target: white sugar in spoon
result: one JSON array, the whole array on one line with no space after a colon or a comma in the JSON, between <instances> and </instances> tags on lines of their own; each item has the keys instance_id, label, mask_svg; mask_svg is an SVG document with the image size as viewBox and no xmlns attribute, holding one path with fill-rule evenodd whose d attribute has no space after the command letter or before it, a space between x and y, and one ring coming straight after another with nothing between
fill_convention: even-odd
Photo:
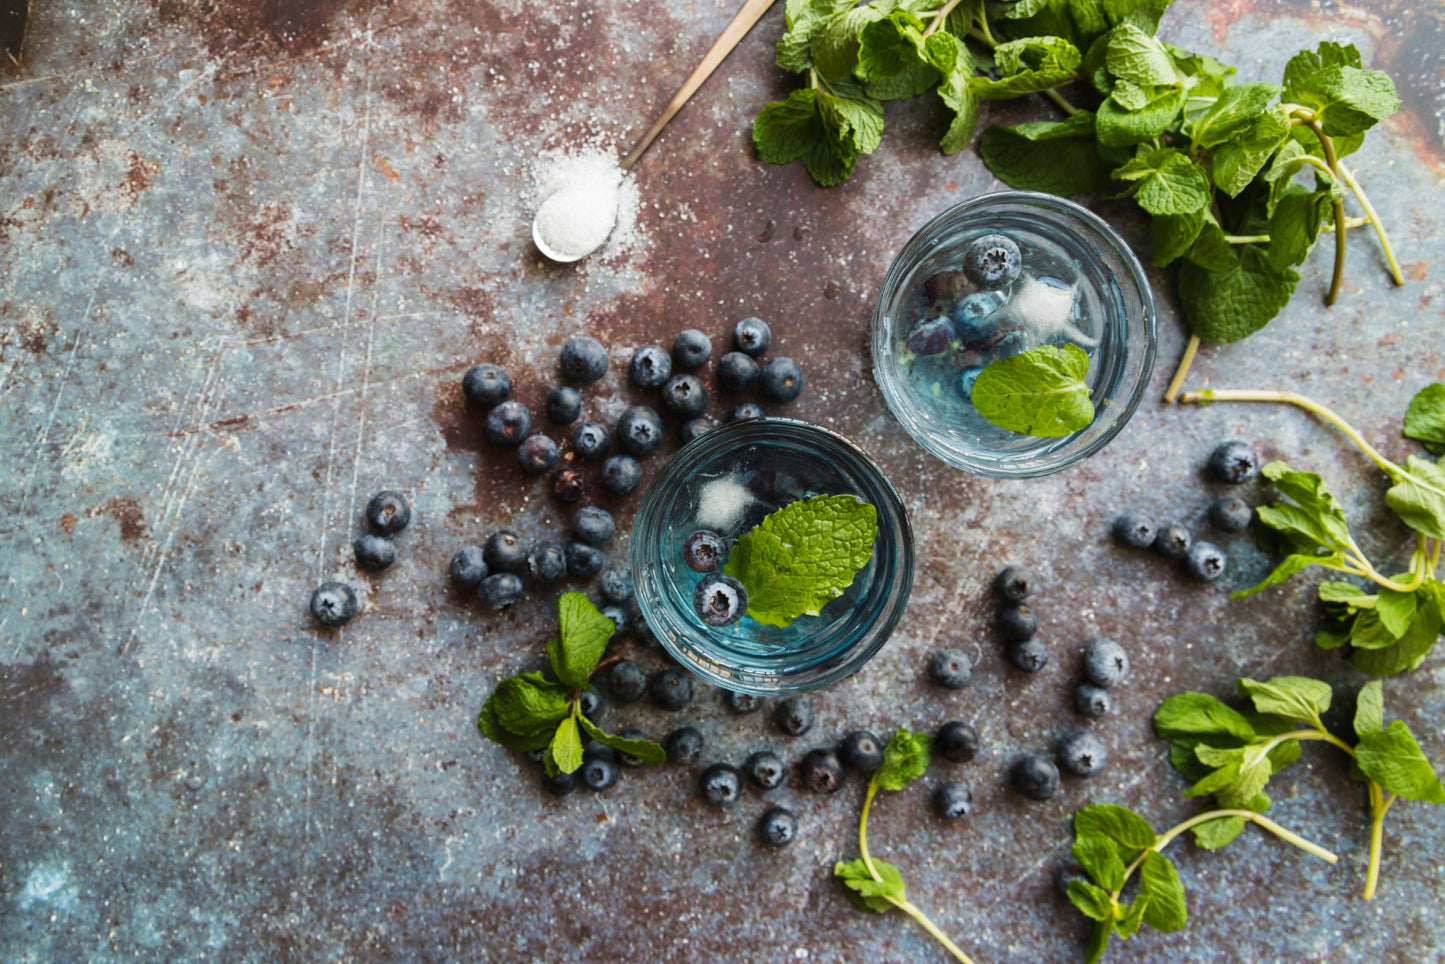
<instances>
[{"instance_id":1,"label":"white sugar in spoon","mask_svg":"<svg viewBox=\"0 0 1445 964\"><path fill-rule=\"evenodd\" d=\"M542 254L553 261L564 263L574 262L594 252L604 244L615 226L621 181L666 125L730 53L775 0L746 0L743 6L649 129L642 135L619 164L616 182L609 191L598 191L595 182L566 184L543 201L534 217L532 231L534 243Z\"/></svg>"}]
</instances>

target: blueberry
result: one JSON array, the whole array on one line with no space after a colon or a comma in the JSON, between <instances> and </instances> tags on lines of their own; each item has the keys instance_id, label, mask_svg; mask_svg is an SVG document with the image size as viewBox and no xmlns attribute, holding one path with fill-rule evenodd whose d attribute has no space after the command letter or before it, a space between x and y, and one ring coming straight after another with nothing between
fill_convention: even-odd
<instances>
[{"instance_id":1,"label":"blueberry","mask_svg":"<svg viewBox=\"0 0 1445 964\"><path fill-rule=\"evenodd\" d=\"M409 503L401 493L390 490L384 490L374 495L368 502L365 512L366 521L372 531L381 535L393 535L403 530L410 523L411 513Z\"/></svg>"},{"instance_id":2,"label":"blueberry","mask_svg":"<svg viewBox=\"0 0 1445 964\"><path fill-rule=\"evenodd\" d=\"M951 314L956 336L965 345L974 344L985 341L996 333L996 325L989 322L990 317L1006 300L1001 293L994 291L981 291L967 296L954 305Z\"/></svg>"},{"instance_id":3,"label":"blueberry","mask_svg":"<svg viewBox=\"0 0 1445 964\"><path fill-rule=\"evenodd\" d=\"M947 782L937 786L930 797L934 811L940 816L951 820L960 818L968 814L973 806L973 793L967 786L953 782Z\"/></svg>"},{"instance_id":4,"label":"blueberry","mask_svg":"<svg viewBox=\"0 0 1445 964\"><path fill-rule=\"evenodd\" d=\"M577 785L577 777L575 773L564 773L560 771L551 775L543 774L542 781L543 790L554 796L561 797L573 793Z\"/></svg>"},{"instance_id":5,"label":"blueberry","mask_svg":"<svg viewBox=\"0 0 1445 964\"><path fill-rule=\"evenodd\" d=\"M780 758L771 750L760 750L749 755L744 764L743 771L754 785L764 791L773 789L781 785L785 776L785 768Z\"/></svg>"},{"instance_id":6,"label":"blueberry","mask_svg":"<svg viewBox=\"0 0 1445 964\"><path fill-rule=\"evenodd\" d=\"M1222 576L1227 566L1227 558L1220 548L1209 542L1201 541L1192 544L1185 557L1184 564L1186 573L1195 580L1207 582L1216 580Z\"/></svg>"},{"instance_id":7,"label":"blueberry","mask_svg":"<svg viewBox=\"0 0 1445 964\"><path fill-rule=\"evenodd\" d=\"M620 759L618 750L589 737L584 741L583 761L594 759L605 759L614 763L619 763Z\"/></svg>"},{"instance_id":8,"label":"blueberry","mask_svg":"<svg viewBox=\"0 0 1445 964\"><path fill-rule=\"evenodd\" d=\"M775 706L774 721L783 733L792 736L800 736L809 731L814 724L814 714L810 703L806 697L799 695L793 695L782 700Z\"/></svg>"},{"instance_id":9,"label":"blueberry","mask_svg":"<svg viewBox=\"0 0 1445 964\"><path fill-rule=\"evenodd\" d=\"M684 726L669 732L665 738L663 745L669 762L678 765L689 765L697 762L704 747L704 738L699 730L690 726Z\"/></svg>"},{"instance_id":10,"label":"blueberry","mask_svg":"<svg viewBox=\"0 0 1445 964\"><path fill-rule=\"evenodd\" d=\"M677 335L673 345L672 354L673 363L677 368L693 369L702 365L711 357L711 342L706 334L696 329L687 329Z\"/></svg>"},{"instance_id":11,"label":"blueberry","mask_svg":"<svg viewBox=\"0 0 1445 964\"><path fill-rule=\"evenodd\" d=\"M605 555L601 549L588 543L577 541L570 541L564 548L568 573L575 577L585 579L597 574L604 565Z\"/></svg>"},{"instance_id":12,"label":"blueberry","mask_svg":"<svg viewBox=\"0 0 1445 964\"><path fill-rule=\"evenodd\" d=\"M942 651L936 655L930 666L931 675L936 682L949 689L963 689L971 680L973 666L968 656L959 650L950 648Z\"/></svg>"},{"instance_id":13,"label":"blueberry","mask_svg":"<svg viewBox=\"0 0 1445 964\"><path fill-rule=\"evenodd\" d=\"M624 605L610 603L599 608L599 612L611 620L613 624L613 631L608 641L617 641L625 638L631 634L631 618L629 608Z\"/></svg>"},{"instance_id":14,"label":"blueberry","mask_svg":"<svg viewBox=\"0 0 1445 964\"><path fill-rule=\"evenodd\" d=\"M729 690L725 690L725 701L732 712L741 715L753 713L761 708L763 701L761 697L755 694Z\"/></svg>"},{"instance_id":15,"label":"blueberry","mask_svg":"<svg viewBox=\"0 0 1445 964\"><path fill-rule=\"evenodd\" d=\"M1183 558L1191 544L1192 538L1187 528L1178 522L1171 521L1165 523L1159 527L1152 545L1156 552L1168 559L1176 561Z\"/></svg>"},{"instance_id":16,"label":"blueberry","mask_svg":"<svg viewBox=\"0 0 1445 964\"><path fill-rule=\"evenodd\" d=\"M323 626L338 627L348 622L357 613L358 603L354 590L344 582L330 581L319 585L310 597L309 606L312 617Z\"/></svg>"},{"instance_id":17,"label":"blueberry","mask_svg":"<svg viewBox=\"0 0 1445 964\"><path fill-rule=\"evenodd\" d=\"M682 423L679 428L679 438L682 443L686 444L716 428L718 424L713 419L703 416L690 419Z\"/></svg>"},{"instance_id":18,"label":"blueberry","mask_svg":"<svg viewBox=\"0 0 1445 964\"><path fill-rule=\"evenodd\" d=\"M490 408L507 399L511 390L511 380L505 370L494 364L484 363L467 368L462 380L463 391L468 401L473 404Z\"/></svg>"},{"instance_id":19,"label":"blueberry","mask_svg":"<svg viewBox=\"0 0 1445 964\"><path fill-rule=\"evenodd\" d=\"M840 743L838 750L838 757L845 766L864 774L870 774L881 765L883 757L883 747L877 736L866 730L856 730L847 734Z\"/></svg>"},{"instance_id":20,"label":"blueberry","mask_svg":"<svg viewBox=\"0 0 1445 964\"><path fill-rule=\"evenodd\" d=\"M568 340L561 349L560 358L560 366L563 373L569 379L584 383L595 382L604 376L608 368L608 357L605 348L597 340L584 336L578 336Z\"/></svg>"},{"instance_id":21,"label":"blueberry","mask_svg":"<svg viewBox=\"0 0 1445 964\"><path fill-rule=\"evenodd\" d=\"M618 750L618 761L623 768L638 768L644 765L644 761L640 758L623 750ZM645 741L649 740L647 734L638 728L627 728L617 734L620 738L628 740Z\"/></svg>"},{"instance_id":22,"label":"blueberry","mask_svg":"<svg viewBox=\"0 0 1445 964\"><path fill-rule=\"evenodd\" d=\"M837 755L830 749L817 748L806 753L799 765L799 773L803 783L807 788L816 793L834 793L841 787L845 779L845 773Z\"/></svg>"},{"instance_id":23,"label":"blueberry","mask_svg":"<svg viewBox=\"0 0 1445 964\"><path fill-rule=\"evenodd\" d=\"M1129 669L1129 658L1123 647L1112 639L1100 638L1090 643L1085 652L1084 661L1084 671L1089 681L1095 685L1107 689L1116 685L1126 677Z\"/></svg>"},{"instance_id":24,"label":"blueberry","mask_svg":"<svg viewBox=\"0 0 1445 964\"><path fill-rule=\"evenodd\" d=\"M519 572L524 568L527 557L527 548L522 543L519 536L510 530L499 530L490 536L483 547L484 557L490 573L504 572L509 573Z\"/></svg>"},{"instance_id":25,"label":"blueberry","mask_svg":"<svg viewBox=\"0 0 1445 964\"><path fill-rule=\"evenodd\" d=\"M1014 642L1009 648L1008 654L1010 662L1019 670L1029 673L1036 673L1043 669L1048 663L1049 655L1047 647L1041 642L1036 639Z\"/></svg>"},{"instance_id":26,"label":"blueberry","mask_svg":"<svg viewBox=\"0 0 1445 964\"><path fill-rule=\"evenodd\" d=\"M958 763L971 762L977 755L979 747L979 738L975 728L960 721L950 721L941 726L935 735L932 748L947 761Z\"/></svg>"},{"instance_id":27,"label":"blueberry","mask_svg":"<svg viewBox=\"0 0 1445 964\"><path fill-rule=\"evenodd\" d=\"M998 611L998 625L1006 640L1014 642L1022 642L1030 639L1036 634L1038 627L1038 617L1029 604L1024 602L1003 604Z\"/></svg>"},{"instance_id":28,"label":"blueberry","mask_svg":"<svg viewBox=\"0 0 1445 964\"><path fill-rule=\"evenodd\" d=\"M363 569L374 571L381 571L392 565L395 560L395 548L391 539L372 533L365 533L355 540L353 548L357 565Z\"/></svg>"},{"instance_id":29,"label":"blueberry","mask_svg":"<svg viewBox=\"0 0 1445 964\"><path fill-rule=\"evenodd\" d=\"M583 422L574 427L572 439L573 448L581 458L589 460L599 460L605 458L611 446L611 434L607 426L598 422Z\"/></svg>"},{"instance_id":30,"label":"blueberry","mask_svg":"<svg viewBox=\"0 0 1445 964\"><path fill-rule=\"evenodd\" d=\"M617 424L618 443L625 452L636 457L643 457L655 451L661 443L663 434L663 426L661 418L655 410L647 406L632 406L624 411Z\"/></svg>"},{"instance_id":31,"label":"blueberry","mask_svg":"<svg viewBox=\"0 0 1445 964\"><path fill-rule=\"evenodd\" d=\"M1157 529L1152 519L1140 512L1130 511L1117 516L1111 528L1115 539L1120 545L1135 548L1148 548L1157 538Z\"/></svg>"},{"instance_id":32,"label":"blueberry","mask_svg":"<svg viewBox=\"0 0 1445 964\"><path fill-rule=\"evenodd\" d=\"M600 693L593 687L590 686L578 692L578 709L581 714L590 718L596 714L603 706L603 699Z\"/></svg>"},{"instance_id":33,"label":"blueberry","mask_svg":"<svg viewBox=\"0 0 1445 964\"><path fill-rule=\"evenodd\" d=\"M1060 776L1057 766L1048 757L1030 754L1022 757L1013 764L1010 771L1010 782L1014 789L1028 799L1039 801L1050 799L1058 792L1060 781Z\"/></svg>"},{"instance_id":34,"label":"blueberry","mask_svg":"<svg viewBox=\"0 0 1445 964\"><path fill-rule=\"evenodd\" d=\"M1112 698L1107 689L1092 683L1085 682L1079 685L1075 691L1075 708L1079 714L1089 718L1101 718L1109 714L1112 709Z\"/></svg>"},{"instance_id":35,"label":"blueberry","mask_svg":"<svg viewBox=\"0 0 1445 964\"><path fill-rule=\"evenodd\" d=\"M586 488L583 476L576 468L569 465L565 466L554 473L551 480L553 492L562 502L573 503L579 501L585 493Z\"/></svg>"},{"instance_id":36,"label":"blueberry","mask_svg":"<svg viewBox=\"0 0 1445 964\"><path fill-rule=\"evenodd\" d=\"M1018 277L1022 268L1022 261L1018 245L1009 237L999 234L990 234L974 239L965 249L963 255L963 268L968 280L983 290L995 290L1005 287Z\"/></svg>"},{"instance_id":37,"label":"blueberry","mask_svg":"<svg viewBox=\"0 0 1445 964\"><path fill-rule=\"evenodd\" d=\"M961 270L952 269L933 273L923 281L922 288L925 299L932 304L956 301L971 287L968 283L966 275Z\"/></svg>"},{"instance_id":38,"label":"blueberry","mask_svg":"<svg viewBox=\"0 0 1445 964\"><path fill-rule=\"evenodd\" d=\"M649 682L649 695L654 705L663 710L673 712L680 711L690 704L693 694L693 681L691 675L682 669L663 669L653 674Z\"/></svg>"},{"instance_id":39,"label":"blueberry","mask_svg":"<svg viewBox=\"0 0 1445 964\"><path fill-rule=\"evenodd\" d=\"M618 565L612 565L603 570L599 579L599 589L606 600L613 603L625 603L631 598L634 592L634 586L630 571L626 566Z\"/></svg>"},{"instance_id":40,"label":"blueberry","mask_svg":"<svg viewBox=\"0 0 1445 964\"><path fill-rule=\"evenodd\" d=\"M682 548L683 559L686 565L695 572L708 573L718 570L726 560L727 552L726 542L720 534L712 530L698 530L693 532L684 540Z\"/></svg>"},{"instance_id":41,"label":"blueberry","mask_svg":"<svg viewBox=\"0 0 1445 964\"><path fill-rule=\"evenodd\" d=\"M904 340L908 349L920 356L929 356L939 354L947 349L955 336L955 328L952 322L947 316L940 315L921 320L912 326Z\"/></svg>"},{"instance_id":42,"label":"blueberry","mask_svg":"<svg viewBox=\"0 0 1445 964\"><path fill-rule=\"evenodd\" d=\"M995 590L1006 600L1012 602L1022 602L1031 592L1033 577L1031 572L1027 567L1010 565L1001 570L995 578L994 583Z\"/></svg>"},{"instance_id":43,"label":"blueberry","mask_svg":"<svg viewBox=\"0 0 1445 964\"><path fill-rule=\"evenodd\" d=\"M708 393L702 381L697 376L689 374L680 374L672 376L663 387L661 397L663 407L670 412L686 419L700 416L705 409L708 399Z\"/></svg>"},{"instance_id":44,"label":"blueberry","mask_svg":"<svg viewBox=\"0 0 1445 964\"><path fill-rule=\"evenodd\" d=\"M738 622L747 610L748 594L742 584L732 576L716 572L705 575L694 590L693 601L695 610L705 623L711 626L726 626Z\"/></svg>"},{"instance_id":45,"label":"blueberry","mask_svg":"<svg viewBox=\"0 0 1445 964\"><path fill-rule=\"evenodd\" d=\"M612 665L607 676L607 688L613 700L619 703L632 703L642 698L647 688L647 677L644 671L635 663L625 659Z\"/></svg>"},{"instance_id":46,"label":"blueberry","mask_svg":"<svg viewBox=\"0 0 1445 964\"><path fill-rule=\"evenodd\" d=\"M974 385L984 369L980 367L969 367L961 371L958 377L957 387L959 395L966 399L971 399Z\"/></svg>"},{"instance_id":47,"label":"blueberry","mask_svg":"<svg viewBox=\"0 0 1445 964\"><path fill-rule=\"evenodd\" d=\"M580 769L581 779L584 785L592 791L600 791L608 789L616 784L620 775L620 767L617 762L601 757L596 757L584 761Z\"/></svg>"},{"instance_id":48,"label":"blueberry","mask_svg":"<svg viewBox=\"0 0 1445 964\"><path fill-rule=\"evenodd\" d=\"M1238 440L1229 440L1216 447L1210 456L1207 465L1207 472L1212 479L1229 484L1240 484L1248 480L1257 472L1259 465L1257 456L1251 444Z\"/></svg>"},{"instance_id":49,"label":"blueberry","mask_svg":"<svg viewBox=\"0 0 1445 964\"><path fill-rule=\"evenodd\" d=\"M717 365L716 372L719 385L727 392L740 394L751 390L760 377L760 369L756 361L749 355L740 351L733 351L722 356Z\"/></svg>"},{"instance_id":50,"label":"blueberry","mask_svg":"<svg viewBox=\"0 0 1445 964\"><path fill-rule=\"evenodd\" d=\"M803 373L797 362L788 357L776 357L769 360L762 368L759 383L759 391L765 400L780 403L790 402L797 398L803 389L804 381Z\"/></svg>"},{"instance_id":51,"label":"blueberry","mask_svg":"<svg viewBox=\"0 0 1445 964\"><path fill-rule=\"evenodd\" d=\"M519 461L525 471L539 474L550 470L555 464L559 456L559 446L551 439L545 435L534 434L528 436L522 443L518 451Z\"/></svg>"},{"instance_id":52,"label":"blueberry","mask_svg":"<svg viewBox=\"0 0 1445 964\"><path fill-rule=\"evenodd\" d=\"M772 807L762 814L758 826L758 833L764 843L773 847L785 847L793 842L797 833L797 819L793 811L783 807Z\"/></svg>"},{"instance_id":53,"label":"blueberry","mask_svg":"<svg viewBox=\"0 0 1445 964\"><path fill-rule=\"evenodd\" d=\"M545 410L548 420L557 425L567 425L573 423L580 416L582 400L580 392L571 386L562 385L552 388L546 399Z\"/></svg>"},{"instance_id":54,"label":"blueberry","mask_svg":"<svg viewBox=\"0 0 1445 964\"><path fill-rule=\"evenodd\" d=\"M1076 731L1065 736L1060 742L1058 748L1058 760L1063 769L1077 776L1087 778L1099 773L1106 765L1108 757L1107 747L1097 735L1088 731Z\"/></svg>"},{"instance_id":55,"label":"blueberry","mask_svg":"<svg viewBox=\"0 0 1445 964\"><path fill-rule=\"evenodd\" d=\"M573 532L578 539L593 545L600 545L610 539L615 530L615 522L611 514L604 509L589 505L581 508L574 514L571 525Z\"/></svg>"},{"instance_id":56,"label":"blueberry","mask_svg":"<svg viewBox=\"0 0 1445 964\"><path fill-rule=\"evenodd\" d=\"M525 561L525 570L529 577L539 585L556 585L564 579L567 573L567 563L564 547L556 542L548 541L540 541L529 548Z\"/></svg>"},{"instance_id":57,"label":"blueberry","mask_svg":"<svg viewBox=\"0 0 1445 964\"><path fill-rule=\"evenodd\" d=\"M763 354L769 349L771 342L771 327L759 317L747 317L738 322L735 328L733 342L737 350L755 358Z\"/></svg>"},{"instance_id":58,"label":"blueberry","mask_svg":"<svg viewBox=\"0 0 1445 964\"><path fill-rule=\"evenodd\" d=\"M604 461L600 474L602 488L610 494L621 497L628 495L635 491L641 483L642 474L640 463L631 455L612 455Z\"/></svg>"},{"instance_id":59,"label":"blueberry","mask_svg":"<svg viewBox=\"0 0 1445 964\"><path fill-rule=\"evenodd\" d=\"M761 406L754 402L742 402L732 408L727 417L727 421L731 422L764 417L765 414Z\"/></svg>"},{"instance_id":60,"label":"blueberry","mask_svg":"<svg viewBox=\"0 0 1445 964\"><path fill-rule=\"evenodd\" d=\"M738 770L733 766L723 763L715 763L705 769L699 777L699 791L704 801L713 806L726 806L735 803L741 795L741 778Z\"/></svg>"},{"instance_id":61,"label":"blueberry","mask_svg":"<svg viewBox=\"0 0 1445 964\"><path fill-rule=\"evenodd\" d=\"M483 549L478 546L468 546L456 551L449 564L449 574L453 583L460 588L473 589L489 572L485 561Z\"/></svg>"},{"instance_id":62,"label":"blueberry","mask_svg":"<svg viewBox=\"0 0 1445 964\"><path fill-rule=\"evenodd\" d=\"M1211 525L1222 532L1233 533L1244 531L1249 525L1253 516L1253 511L1249 505L1235 497L1227 497L1215 501L1208 506L1207 517Z\"/></svg>"},{"instance_id":63,"label":"blueberry","mask_svg":"<svg viewBox=\"0 0 1445 964\"><path fill-rule=\"evenodd\" d=\"M479 602L487 609L500 610L516 602L523 594L523 584L516 574L508 572L498 572L487 576L478 585L476 592Z\"/></svg>"},{"instance_id":64,"label":"blueberry","mask_svg":"<svg viewBox=\"0 0 1445 964\"><path fill-rule=\"evenodd\" d=\"M672 374L672 357L659 345L649 345L637 349L632 355L629 366L629 375L634 384L641 388L652 389L661 386Z\"/></svg>"},{"instance_id":65,"label":"blueberry","mask_svg":"<svg viewBox=\"0 0 1445 964\"><path fill-rule=\"evenodd\" d=\"M484 422L484 433L492 444L500 446L517 446L527 437L531 424L531 418L528 410L521 402L510 400L501 403L489 411Z\"/></svg>"}]
</instances>

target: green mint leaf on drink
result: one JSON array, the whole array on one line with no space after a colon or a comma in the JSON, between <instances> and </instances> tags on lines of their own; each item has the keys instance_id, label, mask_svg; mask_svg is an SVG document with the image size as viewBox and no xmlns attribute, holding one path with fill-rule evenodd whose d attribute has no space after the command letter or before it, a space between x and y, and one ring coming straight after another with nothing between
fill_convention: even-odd
<instances>
[{"instance_id":1,"label":"green mint leaf on drink","mask_svg":"<svg viewBox=\"0 0 1445 964\"><path fill-rule=\"evenodd\" d=\"M757 526L741 535L722 571L742 583L748 594L747 615L762 624L784 627L803 615L817 615L828 602L844 593L871 558L878 531L876 507L849 494L821 495L789 504L765 517Z\"/></svg>"},{"instance_id":2,"label":"green mint leaf on drink","mask_svg":"<svg viewBox=\"0 0 1445 964\"><path fill-rule=\"evenodd\" d=\"M1001 428L1022 434L1039 437L1062 437L1087 428L1094 418L1095 410L1085 378L1089 364L1088 355L1076 345L1066 344L1062 346L1046 345L992 363L985 368L974 384L971 398L980 415Z\"/></svg>"},{"instance_id":3,"label":"green mint leaf on drink","mask_svg":"<svg viewBox=\"0 0 1445 964\"><path fill-rule=\"evenodd\" d=\"M1429 452L1436 455L1445 455L1445 383L1436 382L1425 387L1413 397L1407 409L1404 420L1404 433L1407 437L1420 441Z\"/></svg>"}]
</instances>

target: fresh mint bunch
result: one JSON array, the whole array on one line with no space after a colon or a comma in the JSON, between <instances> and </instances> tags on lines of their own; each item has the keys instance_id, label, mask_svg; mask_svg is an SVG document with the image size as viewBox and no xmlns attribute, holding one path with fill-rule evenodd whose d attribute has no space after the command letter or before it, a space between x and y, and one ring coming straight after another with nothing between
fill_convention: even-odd
<instances>
[{"instance_id":1,"label":"fresh mint bunch","mask_svg":"<svg viewBox=\"0 0 1445 964\"><path fill-rule=\"evenodd\" d=\"M583 593L567 592L558 601L559 629L545 647L556 680L549 680L540 672L521 673L503 680L481 709L477 722L481 735L516 751L547 750L543 761L548 774L575 772L582 764L584 733L596 741L655 765L665 762L664 748L652 741L617 737L600 729L580 712L580 694L589 684L591 674L601 660L614 629L613 622L599 611Z\"/></svg>"},{"instance_id":2,"label":"fresh mint bunch","mask_svg":"<svg viewBox=\"0 0 1445 964\"><path fill-rule=\"evenodd\" d=\"M992 423L1007 430L1034 437L1061 437L1083 430L1093 422L1095 410L1085 378L1089 365L1088 355L1075 344L1045 345L990 363L979 375L972 389L971 398L979 414Z\"/></svg>"}]
</instances>

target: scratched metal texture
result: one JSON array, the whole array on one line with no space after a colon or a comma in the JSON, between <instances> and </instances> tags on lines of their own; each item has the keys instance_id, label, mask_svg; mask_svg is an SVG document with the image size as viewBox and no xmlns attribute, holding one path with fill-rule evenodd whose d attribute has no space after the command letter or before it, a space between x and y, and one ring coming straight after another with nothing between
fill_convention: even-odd
<instances>
[{"instance_id":1,"label":"scratched metal texture","mask_svg":"<svg viewBox=\"0 0 1445 964\"><path fill-rule=\"evenodd\" d=\"M1227 539L1232 569L1218 586L1194 586L1158 560L1111 546L1109 517L1127 504L1204 529L1202 460L1218 441L1237 437L1327 476L1375 557L1399 563L1409 539L1382 509L1385 480L1334 431L1297 411L1262 406L1172 409L1157 401L1185 341L1168 273L1150 269L1161 308L1160 367L1128 430L1094 460L1049 479L995 482L949 470L902 436L872 383L865 334L871 302L892 254L918 225L953 201L999 188L973 152L939 156L940 116L925 104L889 106L884 144L844 187L817 189L798 166L764 167L750 148L751 117L793 85L772 64L783 11L773 9L635 169L643 206L631 245L569 268L544 263L530 244L528 180L540 152L599 135L622 145L643 128L731 17L733 4L579 0L566 3L100 0L34 4L24 75L0 86L0 958L8 962L212 961L928 962L946 956L913 921L857 913L830 876L834 860L855 857L860 782L824 798L789 784L718 811L699 801L693 767L629 771L612 791L550 799L527 762L479 739L473 717L499 678L540 665L557 592L535 592L505 614L485 614L446 584L448 556L506 525L529 539L564 530L570 511L485 441L458 388L465 367L489 359L510 369L518 396L538 413L566 337L587 332L611 346L612 372L588 394L587 412L610 421L638 395L624 383L630 349L698 326L721 348L736 319L755 313L773 324L776 353L803 360L808 391L785 411L841 430L872 452L905 497L917 535L917 584L895 639L861 674L816 696L817 727L799 740L777 734L765 714L734 718L705 687L685 713L609 706L603 722L660 736L685 719L705 732L707 763L771 745L791 761L853 727L929 729L957 717L980 728L983 755L877 801L869 843L905 871L911 897L982 964L1078 960L1089 927L1053 886L1079 805L1118 801L1163 826L1194 811L1148 722L1160 699L1187 686L1225 695L1235 674L1313 673L1350 692L1364 679L1309 642L1317 618L1310 577L1239 603L1226 598L1270 566L1245 536ZM1353 42L1398 80L1407 105L1352 160L1390 229L1409 281L1393 288L1371 237L1353 232L1344 297L1324 310L1330 252L1316 251L1285 314L1244 344L1203 349L1192 384L1293 388L1332 403L1394 459L1406 455L1399 418L1414 390L1445 375L1441 12L1403 3L1179 2L1162 27L1167 38L1239 66L1241 78L1276 79L1289 53L1327 38ZM1368 834L1363 794L1339 755L1312 747L1276 789L1276 818L1341 855L1334 868L1252 831L1222 853L1172 848L1191 899L1188 928L1115 945L1117 961L1426 962L1445 957L1445 811L1403 802L1390 811L1380 899L1360 901ZM1033 805L1004 789L1007 762L1081 723L1068 708L1083 643L1101 633L1123 641L1135 662L1112 716L1093 724L1113 754L1106 773ZM1034 677L1009 670L990 628L989 579L1006 562L1031 564L1050 665ZM1386 683L1387 709L1410 724L1437 765L1445 764L1445 659L1439 649L1417 671ZM407 492L416 512L391 571L363 575L349 559L365 499L384 486ZM363 611L344 631L319 632L304 611L311 588L334 575L359 587ZM947 694L925 679L928 656L946 643L980 647L973 685ZM775 800L797 809L802 835L787 851L765 852L752 827ZM950 777L973 785L977 809L956 825L930 815L928 788ZM1148 230L1128 204L1090 200L1144 254ZM989 108L994 121L1053 116L1043 100ZM599 499L623 523L608 552L620 559L635 500ZM660 657L628 642L620 650L655 669Z\"/></svg>"}]
</instances>

